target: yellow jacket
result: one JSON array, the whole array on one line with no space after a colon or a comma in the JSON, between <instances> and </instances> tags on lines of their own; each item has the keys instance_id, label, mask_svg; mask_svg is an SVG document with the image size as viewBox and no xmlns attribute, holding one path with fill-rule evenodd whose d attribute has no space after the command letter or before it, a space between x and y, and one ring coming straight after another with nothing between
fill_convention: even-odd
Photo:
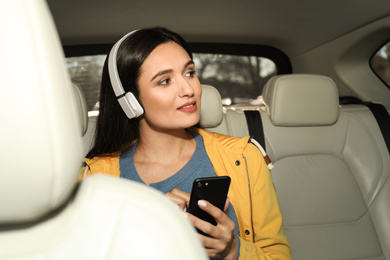
<instances>
[{"instance_id":1,"label":"yellow jacket","mask_svg":"<svg viewBox=\"0 0 390 260\"><path fill-rule=\"evenodd\" d=\"M222 135L208 132L202 129L193 128L191 130L199 133L203 138L206 151L218 176L228 175L231 179L231 185L228 195L236 213L239 225L240 239L240 259L291 259L291 249L287 241L283 226L282 217L277 197L269 170L260 151L255 146L250 143L249 137L239 138ZM86 176L96 173L103 173L119 177L120 176L119 163L119 156L113 157L97 157L90 159L84 159L89 168Z\"/></svg>"}]
</instances>

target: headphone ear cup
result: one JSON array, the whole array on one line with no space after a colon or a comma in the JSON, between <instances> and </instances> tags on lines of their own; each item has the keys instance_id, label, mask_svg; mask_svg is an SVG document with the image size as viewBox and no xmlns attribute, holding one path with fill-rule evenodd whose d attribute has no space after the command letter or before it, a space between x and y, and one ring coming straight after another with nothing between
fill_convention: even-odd
<instances>
[{"instance_id":1,"label":"headphone ear cup","mask_svg":"<svg viewBox=\"0 0 390 260\"><path fill-rule=\"evenodd\" d=\"M126 94L118 99L118 101L123 110L128 118L130 119L138 117L144 113L144 111L141 105L136 98L132 92L127 92Z\"/></svg>"}]
</instances>

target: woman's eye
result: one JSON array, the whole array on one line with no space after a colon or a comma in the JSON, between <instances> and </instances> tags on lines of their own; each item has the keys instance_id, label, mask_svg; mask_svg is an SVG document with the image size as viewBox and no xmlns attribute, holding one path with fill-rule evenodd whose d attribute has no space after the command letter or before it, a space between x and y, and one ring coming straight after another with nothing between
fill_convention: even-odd
<instances>
[{"instance_id":1,"label":"woman's eye","mask_svg":"<svg viewBox=\"0 0 390 260\"><path fill-rule=\"evenodd\" d=\"M165 85L169 84L170 80L171 79L165 79L163 80L158 82L159 85Z\"/></svg>"},{"instance_id":2,"label":"woman's eye","mask_svg":"<svg viewBox=\"0 0 390 260\"><path fill-rule=\"evenodd\" d=\"M195 73L196 74L195 70L194 70L187 72L185 75L185 76L190 77L194 77Z\"/></svg>"}]
</instances>

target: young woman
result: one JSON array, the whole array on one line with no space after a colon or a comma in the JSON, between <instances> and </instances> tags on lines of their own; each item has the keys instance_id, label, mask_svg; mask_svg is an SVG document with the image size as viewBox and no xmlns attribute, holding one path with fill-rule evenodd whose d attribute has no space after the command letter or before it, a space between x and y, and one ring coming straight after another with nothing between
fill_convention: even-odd
<instances>
[{"instance_id":1,"label":"young woman","mask_svg":"<svg viewBox=\"0 0 390 260\"><path fill-rule=\"evenodd\" d=\"M198 177L230 176L231 184L224 212L206 201L199 201L198 205L212 216L218 224L214 226L188 213L188 217L194 226L209 236L198 235L211 258L230 259L290 259L290 247L285 236L280 209L269 171L260 151L252 144L249 137L238 138L207 132L199 127L202 87L195 73L195 65L186 42L179 35L164 28L151 28L131 32L116 43L107 58L103 70L100 101L100 114L98 120L94 145L85 160L86 166L81 172L86 176L96 173L103 173L140 182L155 188L162 192L184 210L188 204L193 181Z\"/></svg>"}]
</instances>

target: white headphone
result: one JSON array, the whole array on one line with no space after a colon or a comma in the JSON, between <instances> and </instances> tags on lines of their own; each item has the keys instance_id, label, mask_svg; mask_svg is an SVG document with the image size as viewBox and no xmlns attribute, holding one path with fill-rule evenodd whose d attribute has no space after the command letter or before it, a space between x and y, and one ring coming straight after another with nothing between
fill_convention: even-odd
<instances>
[{"instance_id":1,"label":"white headphone","mask_svg":"<svg viewBox=\"0 0 390 260\"><path fill-rule=\"evenodd\" d=\"M123 36L119 41L118 40L112 48L109 55L108 66L108 70L112 87L120 105L123 110L129 119L138 117L144 113L144 111L142 107L132 92L125 92L120 80L117 68L117 53L120 46L123 41L129 36L139 30L135 30Z\"/></svg>"}]
</instances>

